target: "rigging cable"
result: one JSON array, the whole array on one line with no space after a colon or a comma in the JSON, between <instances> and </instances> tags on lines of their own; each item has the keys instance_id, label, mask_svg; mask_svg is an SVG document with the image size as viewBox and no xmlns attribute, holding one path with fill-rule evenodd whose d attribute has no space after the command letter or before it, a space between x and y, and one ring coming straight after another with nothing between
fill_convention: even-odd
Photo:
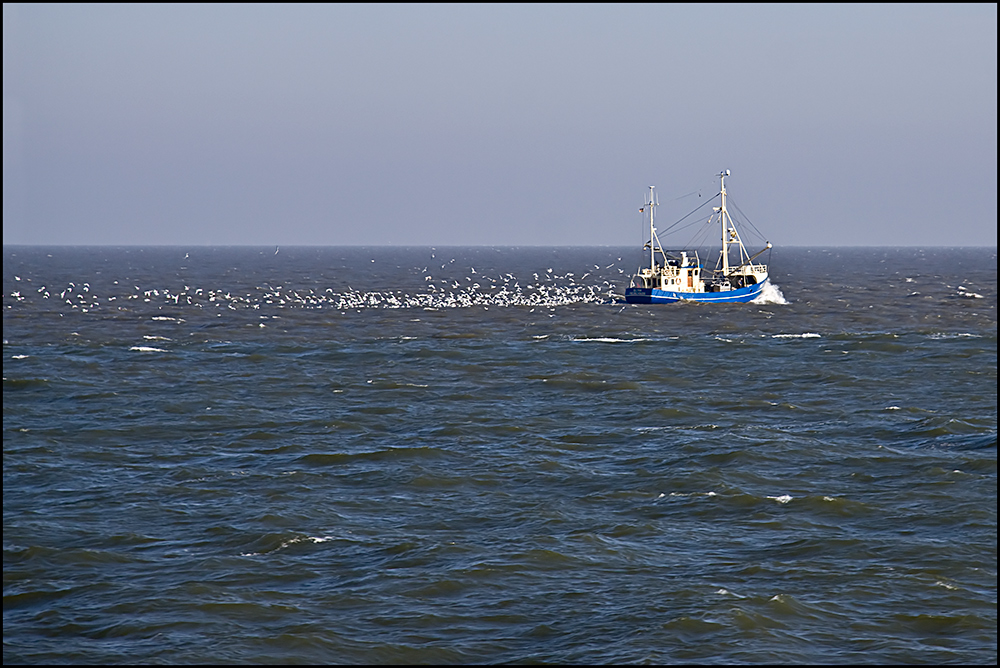
<instances>
[{"instance_id":1,"label":"rigging cable","mask_svg":"<svg viewBox=\"0 0 1000 668\"><path fill-rule=\"evenodd\" d=\"M692 248L699 248L705 241L711 229L712 218L710 217L701 229L695 232L691 239L685 247Z\"/></svg>"},{"instance_id":2,"label":"rigging cable","mask_svg":"<svg viewBox=\"0 0 1000 668\"><path fill-rule=\"evenodd\" d=\"M747 222L754 231L758 234L761 239L766 240L766 237L762 234L759 231L746 215L739 207L730 195L729 198L733 205L740 214Z\"/></svg>"},{"instance_id":3,"label":"rigging cable","mask_svg":"<svg viewBox=\"0 0 1000 668\"><path fill-rule=\"evenodd\" d=\"M714 198L710 198L698 207L662 231L665 234L671 230L677 225L689 217L702 208L706 205L714 201Z\"/></svg>"},{"instance_id":4,"label":"rigging cable","mask_svg":"<svg viewBox=\"0 0 1000 668\"><path fill-rule=\"evenodd\" d=\"M699 220L696 220L673 231L676 233L681 231L699 223ZM713 223L714 214L702 224L706 226L706 228ZM671 230L681 221L677 221L677 223L675 223L669 228L663 231L664 235Z\"/></svg>"}]
</instances>

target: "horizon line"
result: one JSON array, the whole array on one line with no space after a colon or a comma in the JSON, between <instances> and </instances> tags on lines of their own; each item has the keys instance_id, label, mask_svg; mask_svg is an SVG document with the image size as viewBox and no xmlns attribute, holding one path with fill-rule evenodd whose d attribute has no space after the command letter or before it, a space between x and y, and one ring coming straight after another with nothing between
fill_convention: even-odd
<instances>
[{"instance_id":1,"label":"horizon line","mask_svg":"<svg viewBox=\"0 0 1000 668\"><path fill-rule=\"evenodd\" d=\"M37 248L252 248L296 248L390 248L394 249L409 248L596 248L636 249L634 244L623 245L613 244L428 244L360 244L356 243L342 244L207 244L203 243L187 244L164 244L160 243L138 244L133 243L117 244L88 244L8 243L4 242L2 248L14 247ZM928 244L895 244L891 245L879 244L799 244L775 245L773 249L782 248L970 248L997 249L997 243L992 244L960 245ZM689 247L694 248L714 247L711 243Z\"/></svg>"}]
</instances>

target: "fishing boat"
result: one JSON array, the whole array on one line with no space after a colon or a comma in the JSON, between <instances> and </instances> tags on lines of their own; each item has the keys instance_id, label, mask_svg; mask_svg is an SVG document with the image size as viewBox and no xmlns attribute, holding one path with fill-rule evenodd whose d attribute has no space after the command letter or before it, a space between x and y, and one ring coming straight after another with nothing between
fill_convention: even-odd
<instances>
[{"instance_id":1,"label":"fishing boat","mask_svg":"<svg viewBox=\"0 0 1000 668\"><path fill-rule=\"evenodd\" d=\"M648 212L649 226L649 242L642 248L649 251L649 265L639 268L625 294L627 303L668 303L684 301L711 302L749 302L759 296L768 281L768 265L753 262L758 257L773 246L767 241L765 248L753 255L749 254L727 208L727 195L725 180L730 174L728 169L718 175L721 180L721 206L714 207L708 222L721 224L721 251L714 269L706 270L697 250L666 250L661 247L654 222L655 209L658 204L654 186L650 186L648 199L641 211Z\"/></svg>"}]
</instances>

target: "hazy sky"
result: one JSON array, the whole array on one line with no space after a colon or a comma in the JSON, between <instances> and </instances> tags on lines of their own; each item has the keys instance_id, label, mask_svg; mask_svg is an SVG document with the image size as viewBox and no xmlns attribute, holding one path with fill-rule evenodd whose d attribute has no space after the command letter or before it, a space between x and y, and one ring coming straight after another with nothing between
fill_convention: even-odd
<instances>
[{"instance_id":1,"label":"hazy sky","mask_svg":"<svg viewBox=\"0 0 1000 668\"><path fill-rule=\"evenodd\" d=\"M719 170L731 169L728 190L753 222L775 245L997 245L997 5L607 5L55 6L3 5L4 184L3 237L4 244L348 245L626 245L642 243L638 209L650 184L660 191L662 228L699 204L695 191L715 195Z\"/></svg>"}]
</instances>

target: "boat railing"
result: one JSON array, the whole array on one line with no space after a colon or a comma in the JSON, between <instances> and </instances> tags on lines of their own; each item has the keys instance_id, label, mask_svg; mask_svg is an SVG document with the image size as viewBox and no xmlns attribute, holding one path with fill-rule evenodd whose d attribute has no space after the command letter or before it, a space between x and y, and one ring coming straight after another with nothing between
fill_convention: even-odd
<instances>
[{"instance_id":1,"label":"boat railing","mask_svg":"<svg viewBox=\"0 0 1000 668\"><path fill-rule=\"evenodd\" d=\"M730 269L729 273L732 275L747 275L761 273L767 273L767 265L763 264L747 264Z\"/></svg>"}]
</instances>

